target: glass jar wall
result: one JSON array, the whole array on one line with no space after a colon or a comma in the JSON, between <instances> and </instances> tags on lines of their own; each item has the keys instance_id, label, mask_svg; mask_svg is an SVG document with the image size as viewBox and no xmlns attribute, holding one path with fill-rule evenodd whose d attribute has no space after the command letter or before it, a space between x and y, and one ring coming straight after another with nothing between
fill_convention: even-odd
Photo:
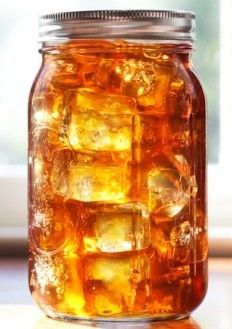
<instances>
[{"instance_id":1,"label":"glass jar wall","mask_svg":"<svg viewBox=\"0 0 232 329\"><path fill-rule=\"evenodd\" d=\"M43 63L32 87L29 105L29 279L32 296L48 316L64 318L109 319L161 319L185 317L201 303L206 292L207 280L207 231L205 197L205 103L203 91L191 64L193 14L177 12L132 12L95 12L49 15L42 18L42 48ZM160 30L159 25L162 20L173 23L173 31ZM181 21L186 31L177 32L176 20ZM54 19L63 27L57 31L51 23ZM94 23L97 27L100 38L94 35ZM76 35L77 31L82 31L83 36ZM132 26L123 29L124 23ZM143 23L142 31L137 27ZM100 34L105 32L105 38Z\"/></svg>"}]
</instances>

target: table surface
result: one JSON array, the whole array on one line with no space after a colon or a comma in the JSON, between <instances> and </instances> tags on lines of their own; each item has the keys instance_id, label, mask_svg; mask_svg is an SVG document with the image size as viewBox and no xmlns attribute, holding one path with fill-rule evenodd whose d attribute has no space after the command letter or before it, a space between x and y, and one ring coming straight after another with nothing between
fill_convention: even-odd
<instances>
[{"instance_id":1,"label":"table surface","mask_svg":"<svg viewBox=\"0 0 232 329\"><path fill-rule=\"evenodd\" d=\"M27 264L26 260L16 259L0 259L0 329L13 329L17 328L28 329L89 329L93 328L114 329L209 329L232 329L232 258L217 259L210 259L209 264L209 288L207 296L202 304L192 315L190 319L178 321L137 323L111 323L95 322L83 323L77 322L73 323L69 323L53 320L46 317L33 302L28 291L27 282Z\"/></svg>"}]
</instances>

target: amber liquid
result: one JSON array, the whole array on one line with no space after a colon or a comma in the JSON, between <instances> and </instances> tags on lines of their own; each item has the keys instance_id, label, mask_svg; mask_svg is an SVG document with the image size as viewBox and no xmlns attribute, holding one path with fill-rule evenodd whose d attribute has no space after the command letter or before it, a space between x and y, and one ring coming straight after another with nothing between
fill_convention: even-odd
<instances>
[{"instance_id":1,"label":"amber liquid","mask_svg":"<svg viewBox=\"0 0 232 329\"><path fill-rule=\"evenodd\" d=\"M200 304L206 291L207 273L207 239L205 213L205 106L202 89L190 66L187 50L168 45L148 47L133 46L121 41L115 43L82 41L44 50L44 62L32 89L30 101L29 136L30 140L29 157L29 202L30 288L34 298L47 314L57 316L93 318L152 317L156 318L179 317L187 314Z\"/></svg>"}]
</instances>

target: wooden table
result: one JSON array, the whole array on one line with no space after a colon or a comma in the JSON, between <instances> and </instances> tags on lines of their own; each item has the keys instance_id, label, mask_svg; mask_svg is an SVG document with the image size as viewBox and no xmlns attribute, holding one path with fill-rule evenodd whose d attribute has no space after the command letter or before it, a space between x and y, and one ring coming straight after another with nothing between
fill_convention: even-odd
<instances>
[{"instance_id":1,"label":"wooden table","mask_svg":"<svg viewBox=\"0 0 232 329\"><path fill-rule=\"evenodd\" d=\"M78 323L67 323L46 318L43 314L33 302L29 294L27 286L27 264L26 260L14 259L0 259L0 329L71 329L89 329L93 328L114 329L209 329L232 329L232 258L219 259L211 259L209 263L210 272L210 280L208 294L202 305L193 313L191 318L186 320L154 323Z\"/></svg>"}]
</instances>

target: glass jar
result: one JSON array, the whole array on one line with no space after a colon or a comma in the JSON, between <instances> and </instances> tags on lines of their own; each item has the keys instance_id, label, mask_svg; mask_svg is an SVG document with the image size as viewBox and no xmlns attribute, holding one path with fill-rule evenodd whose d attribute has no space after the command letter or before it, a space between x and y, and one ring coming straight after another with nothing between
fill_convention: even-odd
<instances>
[{"instance_id":1,"label":"glass jar","mask_svg":"<svg viewBox=\"0 0 232 329\"><path fill-rule=\"evenodd\" d=\"M159 11L92 11L53 14L40 17L40 33L42 64L31 90L29 106L29 279L32 296L46 314L54 318L121 320L182 318L188 316L203 300L207 287L207 236L205 186L206 147L205 138L205 100L203 91L190 60L194 35L194 14L189 12Z\"/></svg>"}]
</instances>

